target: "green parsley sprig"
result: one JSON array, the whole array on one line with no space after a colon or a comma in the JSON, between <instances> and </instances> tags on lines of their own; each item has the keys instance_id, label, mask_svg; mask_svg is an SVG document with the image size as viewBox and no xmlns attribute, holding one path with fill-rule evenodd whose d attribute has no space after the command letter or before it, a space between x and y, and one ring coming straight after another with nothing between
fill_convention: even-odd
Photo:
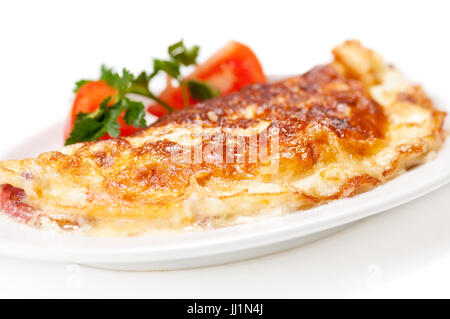
<instances>
[{"instance_id":1,"label":"green parsley sprig","mask_svg":"<svg viewBox=\"0 0 450 319\"><path fill-rule=\"evenodd\" d=\"M100 79L105 81L112 87L116 88L118 92L117 96L107 98L103 101L98 109L90 113L78 113L75 122L74 127L70 135L64 144L68 145L80 142L97 140L107 134L113 137L118 137L120 134L120 125L118 121L119 116L124 112L124 119L127 124L137 127L146 127L145 112L145 106L140 102L131 100L126 95L135 79L134 75L124 68L121 75L106 67L102 66Z\"/></svg>"},{"instance_id":2,"label":"green parsley sprig","mask_svg":"<svg viewBox=\"0 0 450 319\"><path fill-rule=\"evenodd\" d=\"M199 52L199 46L194 46L189 49L184 45L183 40L182 40L168 47L168 52L170 59L166 60L154 59L153 62L154 70L150 77L153 77L160 72L164 72L169 76L175 79L179 84L182 94L185 106L189 106L189 102L188 91L193 98L197 100L206 100L217 96L221 93L209 84L208 83L195 80L189 80L185 81L182 77L182 73L181 70L182 66L188 66L197 64L196 60Z\"/></svg>"},{"instance_id":3,"label":"green parsley sprig","mask_svg":"<svg viewBox=\"0 0 450 319\"><path fill-rule=\"evenodd\" d=\"M80 142L97 140L107 134L117 138L120 134L120 125L118 121L119 116L124 112L124 119L127 124L137 127L146 127L145 106L140 102L131 100L126 94L133 93L148 97L152 99L171 112L175 109L157 97L150 89L150 81L161 72L176 80L180 87L185 105L189 107L189 95L196 100L204 100L212 98L221 94L218 90L208 83L190 79L186 80L183 79L181 70L183 66L196 65L199 51L199 45L187 49L182 40L168 47L169 59L164 60L158 59L153 59L153 72L149 74L143 71L136 77L124 67L121 74L103 65L101 69L100 79L118 91L117 96L107 97L96 111L89 113L77 113L73 130L64 144L68 145ZM74 93L90 80L83 79L75 83Z\"/></svg>"}]
</instances>

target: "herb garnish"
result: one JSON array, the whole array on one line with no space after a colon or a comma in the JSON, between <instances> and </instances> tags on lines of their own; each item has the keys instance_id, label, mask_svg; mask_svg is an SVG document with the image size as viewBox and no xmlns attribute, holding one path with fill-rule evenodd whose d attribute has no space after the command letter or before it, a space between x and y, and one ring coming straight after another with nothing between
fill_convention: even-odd
<instances>
[{"instance_id":1,"label":"herb garnish","mask_svg":"<svg viewBox=\"0 0 450 319\"><path fill-rule=\"evenodd\" d=\"M215 88L207 83L196 80L183 80L181 68L185 66L195 65L199 50L198 45L187 49L182 40L168 47L169 60L153 59L153 73L142 72L136 77L124 67L121 74L103 65L101 69L100 79L118 91L117 95L109 97L103 101L98 109L90 113L77 113L73 130L64 144L68 145L79 142L98 140L107 134L117 138L120 134L120 124L117 119L124 111L124 119L127 124L137 127L146 127L145 108L141 102L135 101L126 96L130 92L151 98L169 111L173 111L173 107L157 97L149 88L150 81L161 72L176 80L180 87L185 105L189 107L189 95L196 100L205 100L219 95L221 93ZM83 79L75 83L74 93L90 80Z\"/></svg>"},{"instance_id":2,"label":"herb garnish","mask_svg":"<svg viewBox=\"0 0 450 319\"><path fill-rule=\"evenodd\" d=\"M120 133L120 125L118 121L119 116L124 112L124 119L127 124L137 127L146 127L145 112L145 106L140 102L134 101L125 96L134 80L134 75L124 68L121 75L116 73L111 69L102 66L100 79L105 81L111 86L117 89L118 93L116 97L109 97L104 100L98 109L90 113L77 113L74 127L65 143L67 145L80 142L97 140L107 134L113 137L118 137Z\"/></svg>"}]
</instances>

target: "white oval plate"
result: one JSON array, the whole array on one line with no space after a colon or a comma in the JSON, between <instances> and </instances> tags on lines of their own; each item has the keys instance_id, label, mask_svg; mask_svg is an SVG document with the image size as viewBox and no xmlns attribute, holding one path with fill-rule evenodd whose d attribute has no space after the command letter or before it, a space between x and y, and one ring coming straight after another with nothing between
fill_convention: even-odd
<instances>
[{"instance_id":1,"label":"white oval plate","mask_svg":"<svg viewBox=\"0 0 450 319\"><path fill-rule=\"evenodd\" d=\"M96 238L73 234L38 230L16 222L4 216L0 216L0 255L51 262L78 263L103 268L126 270L164 270L197 267L226 263L260 256L293 247L329 234L352 222L397 206L439 188L450 181L450 141L447 141L435 159L430 162L415 168L389 182L370 191L351 198L339 200L320 207L280 217L272 217L247 224L200 232L190 232L166 235L152 235L128 238ZM58 149L61 145L62 124L55 124L32 138L17 142L16 147L6 154L1 154L1 159L21 158L39 153L47 150Z\"/></svg>"}]
</instances>

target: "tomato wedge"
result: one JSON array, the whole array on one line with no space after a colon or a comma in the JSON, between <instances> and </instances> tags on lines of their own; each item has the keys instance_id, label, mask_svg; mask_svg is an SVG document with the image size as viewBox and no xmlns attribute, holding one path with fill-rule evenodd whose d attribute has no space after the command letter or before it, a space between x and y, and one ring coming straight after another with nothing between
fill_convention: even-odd
<instances>
[{"instance_id":1,"label":"tomato wedge","mask_svg":"<svg viewBox=\"0 0 450 319\"><path fill-rule=\"evenodd\" d=\"M232 41L225 46L203 63L197 66L196 70L185 79L194 79L204 81L209 83L218 89L223 96L239 90L248 85L256 83L265 83L267 80L260 63L258 59L251 49L241 43ZM169 85L159 96L160 99L177 109L184 108L184 102L180 88ZM149 112L159 117L167 113L166 109L160 105L155 103L148 107ZM190 98L190 105L194 104L198 102Z\"/></svg>"},{"instance_id":2,"label":"tomato wedge","mask_svg":"<svg viewBox=\"0 0 450 319\"><path fill-rule=\"evenodd\" d=\"M78 91L75 97L71 111L67 119L64 132L64 141L69 137L75 123L76 115L81 112L88 113L95 111L106 98L113 96L117 94L117 90L108 85L105 81L90 81L83 85ZM127 136L139 130L133 126L127 125L124 120L122 114L118 120L121 126L121 136ZM106 139L110 138L109 135L105 135L102 139Z\"/></svg>"}]
</instances>

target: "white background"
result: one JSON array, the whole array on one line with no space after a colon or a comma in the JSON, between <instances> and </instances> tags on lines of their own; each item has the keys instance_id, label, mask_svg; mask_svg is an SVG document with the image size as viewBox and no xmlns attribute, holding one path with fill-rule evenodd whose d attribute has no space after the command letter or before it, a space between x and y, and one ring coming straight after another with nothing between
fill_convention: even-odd
<instances>
[{"instance_id":1,"label":"white background","mask_svg":"<svg viewBox=\"0 0 450 319\"><path fill-rule=\"evenodd\" d=\"M125 66L135 72L151 67L151 57L164 57L168 45L182 38L189 44L200 44L203 59L231 39L244 42L257 52L267 74L302 73L312 66L330 59L330 48L346 39L356 38L375 49L431 92L439 95L443 101L450 101L448 74L450 70L449 19L450 6L444 1L242 1L90 1L28 1L0 2L0 135L0 151L4 152L18 141L44 129L48 124L65 118L71 103L73 83L80 78L96 78L101 63L120 68ZM287 252L235 264L185 271L136 273L105 271L74 265L44 264L0 257L0 297L236 297L450 297L450 185L423 198L360 222L333 236Z\"/></svg>"}]
</instances>

